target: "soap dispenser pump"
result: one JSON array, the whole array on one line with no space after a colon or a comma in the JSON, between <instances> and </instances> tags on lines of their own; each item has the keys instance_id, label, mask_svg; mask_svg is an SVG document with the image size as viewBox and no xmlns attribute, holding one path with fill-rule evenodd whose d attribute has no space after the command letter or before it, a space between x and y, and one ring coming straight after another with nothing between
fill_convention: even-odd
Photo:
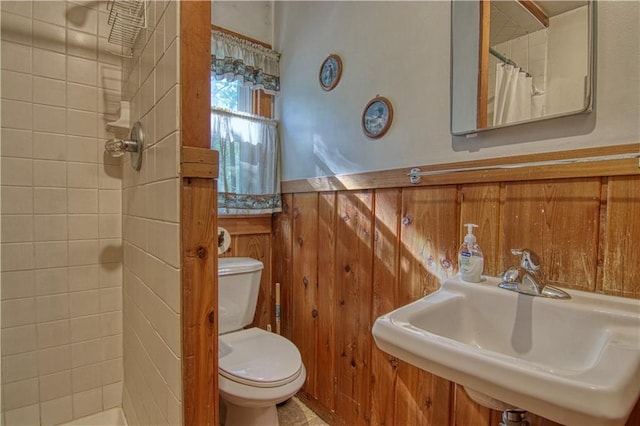
<instances>
[{"instance_id":1,"label":"soap dispenser pump","mask_svg":"<svg viewBox=\"0 0 640 426\"><path fill-rule=\"evenodd\" d=\"M469 223L464 225L467 227L467 234L464 238L459 250L458 263L459 272L462 280L475 283L481 281L481 276L483 272L484 264L483 254L477 242L476 236L473 233L473 228L477 228L478 225Z\"/></svg>"}]
</instances>

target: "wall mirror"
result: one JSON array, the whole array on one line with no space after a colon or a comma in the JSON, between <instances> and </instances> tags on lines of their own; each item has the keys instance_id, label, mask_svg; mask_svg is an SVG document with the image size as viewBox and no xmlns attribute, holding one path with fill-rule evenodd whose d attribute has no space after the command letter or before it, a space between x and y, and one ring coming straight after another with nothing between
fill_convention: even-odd
<instances>
[{"instance_id":1,"label":"wall mirror","mask_svg":"<svg viewBox=\"0 0 640 426\"><path fill-rule=\"evenodd\" d=\"M452 32L451 133L457 136L485 130L590 111L592 107L592 91L594 75L594 1L526 0L452 1Z\"/></svg>"}]
</instances>

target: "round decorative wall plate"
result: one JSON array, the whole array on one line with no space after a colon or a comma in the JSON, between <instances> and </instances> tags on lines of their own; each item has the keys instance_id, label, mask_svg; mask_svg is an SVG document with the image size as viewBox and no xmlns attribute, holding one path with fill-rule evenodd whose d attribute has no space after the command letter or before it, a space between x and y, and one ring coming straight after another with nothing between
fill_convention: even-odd
<instances>
[{"instance_id":1,"label":"round decorative wall plate","mask_svg":"<svg viewBox=\"0 0 640 426\"><path fill-rule=\"evenodd\" d=\"M325 59L320 68L319 75L319 82L323 90L329 91L336 87L340 80L342 72L342 63L341 59L338 55L332 54Z\"/></svg>"},{"instance_id":2,"label":"round decorative wall plate","mask_svg":"<svg viewBox=\"0 0 640 426\"><path fill-rule=\"evenodd\" d=\"M393 117L393 108L391 103L386 97L375 96L365 107L362 116L362 127L363 131L367 137L376 139L382 137L389 129L392 123Z\"/></svg>"}]
</instances>

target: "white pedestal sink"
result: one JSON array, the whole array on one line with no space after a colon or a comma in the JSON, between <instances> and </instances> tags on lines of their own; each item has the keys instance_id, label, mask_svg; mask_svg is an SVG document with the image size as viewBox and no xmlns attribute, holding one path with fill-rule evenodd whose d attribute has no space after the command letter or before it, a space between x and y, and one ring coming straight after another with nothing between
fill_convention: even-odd
<instances>
[{"instance_id":1,"label":"white pedestal sink","mask_svg":"<svg viewBox=\"0 0 640 426\"><path fill-rule=\"evenodd\" d=\"M487 278L481 283L467 283L455 277L445 281L438 291L378 318L373 325L373 335L379 348L422 369L464 386L473 398L485 405L493 398L496 402L526 410L565 425L624 425L640 394L640 300L622 298L578 291L567 290L572 299L559 300L528 296L498 288L499 278Z\"/></svg>"}]
</instances>

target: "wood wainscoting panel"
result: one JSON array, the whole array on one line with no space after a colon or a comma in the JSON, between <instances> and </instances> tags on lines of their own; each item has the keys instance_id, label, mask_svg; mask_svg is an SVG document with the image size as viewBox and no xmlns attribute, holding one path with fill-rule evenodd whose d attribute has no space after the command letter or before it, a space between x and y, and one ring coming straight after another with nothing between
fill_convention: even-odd
<instances>
[{"instance_id":1,"label":"wood wainscoting panel","mask_svg":"<svg viewBox=\"0 0 640 426\"><path fill-rule=\"evenodd\" d=\"M440 286L440 280L455 274L457 253L459 242L459 208L457 187L453 185L402 189L402 196L400 264L398 298L399 306L405 305L437 290ZM427 424L432 425L449 424L452 402L451 394L453 390L451 383L439 377L423 371L404 362L399 362L396 390L395 416L397 424Z\"/></svg>"},{"instance_id":2,"label":"wood wainscoting panel","mask_svg":"<svg viewBox=\"0 0 640 426\"><path fill-rule=\"evenodd\" d=\"M318 253L317 306L318 316L317 323L318 327L317 346L317 363L319 370L316 377L317 387L316 397L319 403L326 407L330 411L335 411L336 381L335 371L336 355L336 325L335 321L336 309L336 286L335 282L336 270L336 201L336 192L323 192L319 193L318 206Z\"/></svg>"},{"instance_id":3,"label":"wood wainscoting panel","mask_svg":"<svg viewBox=\"0 0 640 426\"><path fill-rule=\"evenodd\" d=\"M293 194L282 194L282 211L273 215L272 252L272 274L274 283L280 283L281 299L281 305L280 309L281 315L281 334L287 338L292 339L292 317L291 313L292 299L292 275L293 263L292 246L293 242L292 233L292 210Z\"/></svg>"},{"instance_id":4,"label":"wood wainscoting panel","mask_svg":"<svg viewBox=\"0 0 640 426\"><path fill-rule=\"evenodd\" d=\"M461 207L459 233L458 241L460 245L467 231L463 224L474 223L480 226L473 232L476 234L478 243L484 255L484 274L496 276L502 272L501 265L496 254L501 252L500 243L500 185L496 183L484 184L464 185L461 189Z\"/></svg>"},{"instance_id":5,"label":"wood wainscoting panel","mask_svg":"<svg viewBox=\"0 0 640 426\"><path fill-rule=\"evenodd\" d=\"M545 181L506 183L502 217L502 240L504 244L502 255L503 268L518 265L518 258L510 253L510 248L529 248L540 256L544 275L548 282L559 286L594 292L596 288L600 208L601 178L586 178Z\"/></svg>"},{"instance_id":6,"label":"wood wainscoting panel","mask_svg":"<svg viewBox=\"0 0 640 426\"><path fill-rule=\"evenodd\" d=\"M372 341L371 334L371 304L373 222L373 191L359 191L353 192L341 191L337 193L336 260L336 294L338 301L336 319L339 326L336 332L336 349L337 353L336 368L337 383L336 414L345 424L353 426L369 424L370 418L370 377L371 373L370 358Z\"/></svg>"},{"instance_id":7,"label":"wood wainscoting panel","mask_svg":"<svg viewBox=\"0 0 640 426\"><path fill-rule=\"evenodd\" d=\"M604 253L602 290L608 294L636 298L640 298L640 251L639 247L640 239L640 176L611 177L608 182L608 191L606 195L606 226L604 234Z\"/></svg>"},{"instance_id":8,"label":"wood wainscoting panel","mask_svg":"<svg viewBox=\"0 0 640 426\"><path fill-rule=\"evenodd\" d=\"M398 307L397 298L399 267L400 218L402 194L400 189L384 189L375 191L375 217L373 242L374 246L372 312L371 323L379 316L389 312ZM371 425L393 425L395 413L395 390L397 375L398 359L380 350L373 343L371 359L372 370L371 411Z\"/></svg>"},{"instance_id":9,"label":"wood wainscoting panel","mask_svg":"<svg viewBox=\"0 0 640 426\"><path fill-rule=\"evenodd\" d=\"M316 381L316 375L319 374L316 361L317 354L318 324L317 288L318 252L318 193L302 193L293 195L292 215L293 223L293 242L292 295L294 302L292 306L292 339L300 351L303 362L307 369L307 377L303 387L303 391L315 398L317 394Z\"/></svg>"}]
</instances>

